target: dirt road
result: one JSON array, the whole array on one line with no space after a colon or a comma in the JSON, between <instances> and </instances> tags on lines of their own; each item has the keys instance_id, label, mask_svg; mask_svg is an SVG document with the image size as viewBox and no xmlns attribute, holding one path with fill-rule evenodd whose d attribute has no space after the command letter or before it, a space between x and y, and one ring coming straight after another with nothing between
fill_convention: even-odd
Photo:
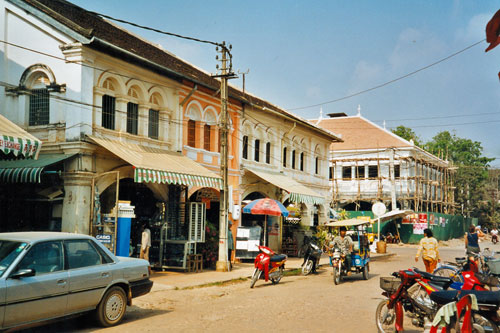
<instances>
[{"instance_id":1,"label":"dirt road","mask_svg":"<svg viewBox=\"0 0 500 333\"><path fill-rule=\"evenodd\" d=\"M35 330L95 332L199 332L260 332L265 331L298 332L376 332L374 316L376 306L382 298L379 286L379 277L388 275L395 270L416 266L423 269L423 263L414 264L415 246L390 247L397 255L371 264L370 280L364 281L360 275L354 274L338 286L334 286L330 266L320 269L319 274L305 277L301 276L284 277L278 286L259 280L254 289L249 289L249 280L230 285L182 290L167 290L154 292L134 300L134 305L130 307L122 324L117 327L104 329L96 327L83 317ZM441 247L442 259L450 260L463 254L463 245L452 244L454 247ZM408 319L405 323L408 332L422 332L422 329L412 328Z\"/></svg>"}]
</instances>

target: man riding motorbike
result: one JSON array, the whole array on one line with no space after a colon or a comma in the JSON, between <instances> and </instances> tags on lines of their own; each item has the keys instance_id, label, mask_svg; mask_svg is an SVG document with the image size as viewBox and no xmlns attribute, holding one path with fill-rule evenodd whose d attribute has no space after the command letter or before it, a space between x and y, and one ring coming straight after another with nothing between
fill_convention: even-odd
<instances>
[{"instance_id":1,"label":"man riding motorbike","mask_svg":"<svg viewBox=\"0 0 500 333\"><path fill-rule=\"evenodd\" d=\"M490 231L491 235L491 239L492 243L496 244L498 241L498 229L497 231L496 227L492 227L494 228Z\"/></svg>"},{"instance_id":2,"label":"man riding motorbike","mask_svg":"<svg viewBox=\"0 0 500 333\"><path fill-rule=\"evenodd\" d=\"M347 275L350 276L351 274L351 263L352 265L351 255L353 248L353 242L351 238L351 237L346 235L347 230L346 227L342 226L341 228L340 226L340 234L334 238L333 243L332 241L331 247L337 246L340 250L342 255L345 256L345 260L347 268Z\"/></svg>"}]
</instances>

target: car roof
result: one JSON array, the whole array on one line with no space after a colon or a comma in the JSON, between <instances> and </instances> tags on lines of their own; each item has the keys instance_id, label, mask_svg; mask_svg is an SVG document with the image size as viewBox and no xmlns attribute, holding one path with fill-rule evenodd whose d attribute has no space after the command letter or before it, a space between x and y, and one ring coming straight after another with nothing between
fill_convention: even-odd
<instances>
[{"instance_id":1,"label":"car roof","mask_svg":"<svg viewBox=\"0 0 500 333\"><path fill-rule=\"evenodd\" d=\"M9 233L0 233L0 240L22 241L23 242L31 243L40 241L51 240L74 239L91 238L90 236L81 234L61 232L11 232Z\"/></svg>"}]
</instances>

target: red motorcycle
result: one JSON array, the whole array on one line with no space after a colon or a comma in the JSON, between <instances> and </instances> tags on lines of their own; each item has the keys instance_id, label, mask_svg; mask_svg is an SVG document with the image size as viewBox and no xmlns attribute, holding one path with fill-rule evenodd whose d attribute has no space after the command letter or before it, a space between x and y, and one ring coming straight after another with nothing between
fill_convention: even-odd
<instances>
[{"instance_id":1,"label":"red motorcycle","mask_svg":"<svg viewBox=\"0 0 500 333\"><path fill-rule=\"evenodd\" d=\"M277 254L269 248L264 246L258 246L260 252L255 259L254 263L255 269L251 279L251 283L250 288L253 288L256 282L260 278L264 278L266 282L270 279L273 284L279 283L283 275L286 259L287 261L287 256L282 254Z\"/></svg>"},{"instance_id":2,"label":"red motorcycle","mask_svg":"<svg viewBox=\"0 0 500 333\"><path fill-rule=\"evenodd\" d=\"M414 270L403 270L393 273L393 277L381 277L380 282L380 287L384 290L383 295L388 298L380 302L376 311L376 323L379 332L392 332L395 328L396 332L403 332L403 325L404 313L407 312L411 315L413 325L421 327L424 327L426 321L432 321L439 308L448 302L439 302L437 297L431 299L430 295L434 292L447 289L455 282L452 278L433 275L416 269ZM465 282L463 287L471 286L480 293L486 292L483 284L476 280L473 282L468 279L475 279L474 273L469 272L464 274ZM485 326L489 327L490 320L480 315L476 314L473 319L475 327ZM456 289L455 291L452 296L456 296ZM440 299L444 300L445 296Z\"/></svg>"}]
</instances>

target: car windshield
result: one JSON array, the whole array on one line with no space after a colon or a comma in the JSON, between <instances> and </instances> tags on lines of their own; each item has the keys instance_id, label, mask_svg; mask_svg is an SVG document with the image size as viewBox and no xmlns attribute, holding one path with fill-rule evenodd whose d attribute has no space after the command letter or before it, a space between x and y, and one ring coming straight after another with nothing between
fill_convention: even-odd
<instances>
[{"instance_id":1,"label":"car windshield","mask_svg":"<svg viewBox=\"0 0 500 333\"><path fill-rule=\"evenodd\" d=\"M0 276L4 275L3 274L26 246L27 244L22 242L14 241L0 240Z\"/></svg>"}]
</instances>

